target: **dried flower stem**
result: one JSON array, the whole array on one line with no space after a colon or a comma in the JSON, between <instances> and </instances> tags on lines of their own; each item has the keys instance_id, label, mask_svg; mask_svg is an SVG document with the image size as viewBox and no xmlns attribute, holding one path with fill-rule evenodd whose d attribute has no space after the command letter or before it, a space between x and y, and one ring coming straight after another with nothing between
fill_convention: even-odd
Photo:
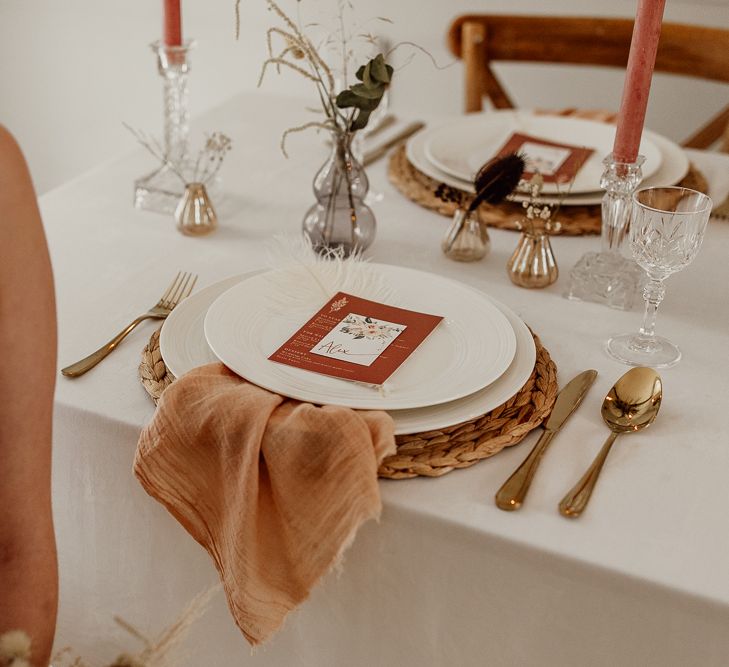
<instances>
[{"instance_id":1,"label":"dried flower stem","mask_svg":"<svg viewBox=\"0 0 729 667\"><path fill-rule=\"evenodd\" d=\"M281 150L284 156L288 157L285 147L285 143L287 138L290 134L299 132L313 128L317 128L327 130L332 130L332 126L326 122L312 121L301 125L290 128L284 131L281 138L280 145Z\"/></svg>"},{"instance_id":2,"label":"dried flower stem","mask_svg":"<svg viewBox=\"0 0 729 667\"><path fill-rule=\"evenodd\" d=\"M124 127L132 133L140 144L163 165L167 167L182 181L183 185L187 182L182 172L169 158L159 143L154 137L150 137L141 131L136 129L123 122Z\"/></svg>"},{"instance_id":3,"label":"dried flower stem","mask_svg":"<svg viewBox=\"0 0 729 667\"><path fill-rule=\"evenodd\" d=\"M188 179L180 166L170 160L157 139L149 136L123 122L125 128L133 134L139 143L163 165L170 169L185 185L191 182L199 182L207 185L218 173L228 152L231 148L232 141L224 134L216 132L208 136L203 147L198 153L194 168Z\"/></svg>"},{"instance_id":4,"label":"dried flower stem","mask_svg":"<svg viewBox=\"0 0 729 667\"><path fill-rule=\"evenodd\" d=\"M283 58L273 57L268 59L264 62L257 86L260 86L263 80L267 68L269 64L283 65L292 69L308 79L318 83L321 81L303 68Z\"/></svg>"},{"instance_id":5,"label":"dried flower stem","mask_svg":"<svg viewBox=\"0 0 729 667\"><path fill-rule=\"evenodd\" d=\"M391 55L402 47L407 46L412 48L426 55L431 62L435 69L442 70L452 67L456 62L455 60L445 65L439 65L434 56L426 49L416 43L407 40L405 41L401 41L392 46L385 54L385 58L389 61ZM415 54L411 54L410 58L402 65L396 69L401 69L407 65L411 61Z\"/></svg>"}]
</instances>

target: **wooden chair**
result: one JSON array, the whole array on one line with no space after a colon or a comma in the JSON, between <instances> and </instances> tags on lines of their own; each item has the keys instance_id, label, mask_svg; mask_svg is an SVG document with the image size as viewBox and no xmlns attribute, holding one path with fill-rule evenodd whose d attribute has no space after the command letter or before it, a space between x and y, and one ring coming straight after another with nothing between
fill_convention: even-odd
<instances>
[{"instance_id":1,"label":"wooden chair","mask_svg":"<svg viewBox=\"0 0 729 667\"><path fill-rule=\"evenodd\" d=\"M448 34L449 46L454 55L465 62L465 112L481 111L484 95L499 109L514 108L514 104L490 67L494 61L533 62L609 66L625 68L629 53L633 24L633 19L557 17L513 15L464 15L454 20ZM656 71L688 76L729 83L729 30L672 23L663 23L656 63ZM682 143L685 147L706 148L723 136L722 150L729 152L729 105Z\"/></svg>"}]
</instances>

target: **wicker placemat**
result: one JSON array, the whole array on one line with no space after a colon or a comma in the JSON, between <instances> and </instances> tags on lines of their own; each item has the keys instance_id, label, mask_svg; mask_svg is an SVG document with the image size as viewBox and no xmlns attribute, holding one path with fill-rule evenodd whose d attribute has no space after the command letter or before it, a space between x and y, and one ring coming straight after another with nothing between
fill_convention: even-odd
<instances>
[{"instance_id":1,"label":"wicker placemat","mask_svg":"<svg viewBox=\"0 0 729 667\"><path fill-rule=\"evenodd\" d=\"M517 394L504 404L484 415L470 421L440 430L411 435L397 436L397 453L383 461L379 471L381 477L399 479L421 476L436 477L456 469L470 466L482 459L492 456L505 447L517 444L531 431L539 426L550 412L557 394L556 367L548 352L534 334L537 353L534 371L527 382ZM175 378L167 369L161 356L157 330L143 350L139 371L140 382L155 403Z\"/></svg>"},{"instance_id":2,"label":"wicker placemat","mask_svg":"<svg viewBox=\"0 0 729 667\"><path fill-rule=\"evenodd\" d=\"M444 201L436 195L437 190L453 189L431 178L419 170L407 159L405 146L402 146L391 155L388 170L389 179L401 193L416 203L451 218L459 204L449 201ZM562 206L556 218L561 224L561 230L557 233L565 235L576 235L599 234L601 222L600 205L592 206ZM477 211L482 221L492 227L517 231L517 222L524 218L524 209L520 203L507 202L497 206L482 204ZM689 171L679 185L704 192L708 190L708 184L704 176L692 163ZM466 202L473 196L463 192Z\"/></svg>"}]
</instances>

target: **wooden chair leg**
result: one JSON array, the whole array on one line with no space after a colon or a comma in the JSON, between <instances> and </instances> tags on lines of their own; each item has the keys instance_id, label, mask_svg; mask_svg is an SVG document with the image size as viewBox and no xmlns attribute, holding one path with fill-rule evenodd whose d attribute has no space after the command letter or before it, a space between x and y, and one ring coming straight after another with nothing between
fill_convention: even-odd
<instances>
[{"instance_id":1,"label":"wooden chair leg","mask_svg":"<svg viewBox=\"0 0 729 667\"><path fill-rule=\"evenodd\" d=\"M710 147L716 140L721 140L720 150L729 152L729 107L728 106L705 125L681 144L685 147L692 148L705 149Z\"/></svg>"},{"instance_id":2,"label":"wooden chair leg","mask_svg":"<svg viewBox=\"0 0 729 667\"><path fill-rule=\"evenodd\" d=\"M465 113L483 110L483 86L485 63L484 47L485 43L485 27L481 22L464 22L462 29L462 51L465 70Z\"/></svg>"}]
</instances>

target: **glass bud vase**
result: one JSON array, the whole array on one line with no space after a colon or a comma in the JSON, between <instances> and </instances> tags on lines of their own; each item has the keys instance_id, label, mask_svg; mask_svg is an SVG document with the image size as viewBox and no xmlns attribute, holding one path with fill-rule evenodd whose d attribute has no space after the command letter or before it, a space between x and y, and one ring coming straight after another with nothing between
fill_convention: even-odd
<instances>
[{"instance_id":1,"label":"glass bud vase","mask_svg":"<svg viewBox=\"0 0 729 667\"><path fill-rule=\"evenodd\" d=\"M519 286L527 288L543 288L555 282L559 274L557 265L549 237L545 232L522 232L515 250L507 264L507 272L512 282Z\"/></svg>"},{"instance_id":2,"label":"glass bud vase","mask_svg":"<svg viewBox=\"0 0 729 667\"><path fill-rule=\"evenodd\" d=\"M372 210L363 202L370 186L363 167L354 157L352 151L353 134L345 132L332 132L332 153L314 178L313 189L317 201L306 214L303 221L303 232L317 252L324 253L334 250L348 257L351 253L364 251L375 240L376 222Z\"/></svg>"},{"instance_id":3,"label":"glass bud vase","mask_svg":"<svg viewBox=\"0 0 729 667\"><path fill-rule=\"evenodd\" d=\"M185 191L176 208L175 215L178 230L185 235L198 236L207 234L215 230L217 226L217 215L204 183L195 182L185 185Z\"/></svg>"},{"instance_id":4,"label":"glass bud vase","mask_svg":"<svg viewBox=\"0 0 729 667\"><path fill-rule=\"evenodd\" d=\"M454 217L441 243L442 250L447 257L453 260L467 262L479 260L486 256L490 248L490 241L486 225L481 223L476 212L458 208L454 214Z\"/></svg>"}]
</instances>

